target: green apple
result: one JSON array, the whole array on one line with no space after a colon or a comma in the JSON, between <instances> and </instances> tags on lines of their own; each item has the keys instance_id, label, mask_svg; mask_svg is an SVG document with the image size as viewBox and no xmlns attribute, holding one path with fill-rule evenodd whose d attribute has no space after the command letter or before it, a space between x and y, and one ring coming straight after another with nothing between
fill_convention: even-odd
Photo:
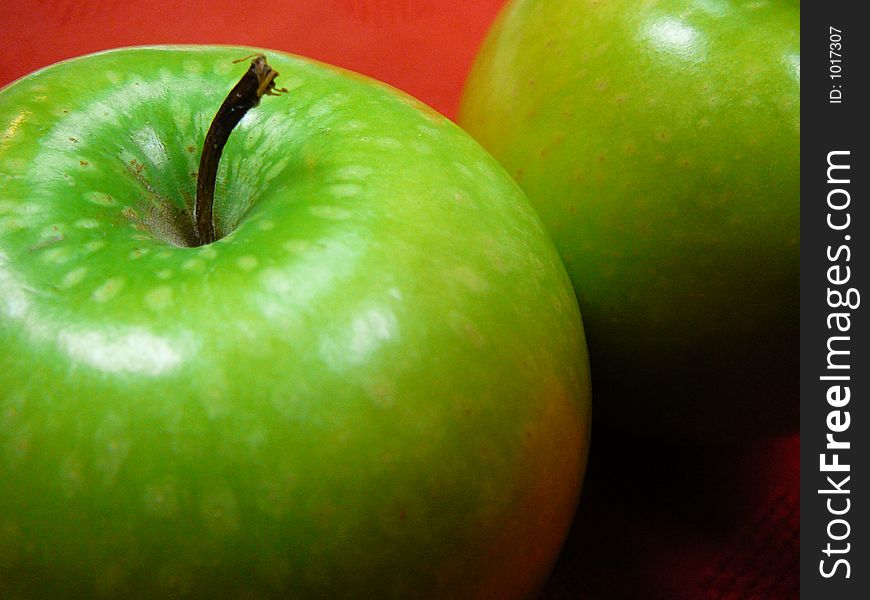
<instances>
[{"instance_id":1,"label":"green apple","mask_svg":"<svg viewBox=\"0 0 870 600\"><path fill-rule=\"evenodd\" d=\"M598 424L687 439L746 439L759 434L796 430L798 406L800 53L799 3L795 1L661 0L656 1L516 0L504 9L478 56L464 94L459 120L515 177L541 215L564 260L580 302L590 350Z\"/></svg>"},{"instance_id":2,"label":"green apple","mask_svg":"<svg viewBox=\"0 0 870 600\"><path fill-rule=\"evenodd\" d=\"M231 62L252 52L250 48L166 47L122 49L61 63L24 78L0 93L0 597L403 598L520 598L535 592L552 566L572 517L586 460L590 398L584 334L568 276L538 217L509 175L471 138L444 118L386 85L293 56L267 54L288 93L265 100L247 115L229 138L217 176L214 244L195 245L191 214L200 146L218 106L243 69Z\"/></svg>"}]
</instances>

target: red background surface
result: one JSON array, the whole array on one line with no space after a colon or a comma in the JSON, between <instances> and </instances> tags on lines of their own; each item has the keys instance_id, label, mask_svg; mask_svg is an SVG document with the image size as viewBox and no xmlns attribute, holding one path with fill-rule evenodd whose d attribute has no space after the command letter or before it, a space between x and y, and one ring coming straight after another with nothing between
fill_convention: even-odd
<instances>
[{"instance_id":1,"label":"red background surface","mask_svg":"<svg viewBox=\"0 0 870 600\"><path fill-rule=\"evenodd\" d=\"M799 437L760 440L744 447L703 448L633 438L620 432L595 430L588 478L575 523L543 598L549 599L775 600L798 598L798 465ZM464 78L477 48L503 0L306 0L264 2L259 0L195 2L160 0L138 1L0 0L0 86L61 59L119 46L166 43L213 43L250 45L298 53L369 75L399 87L454 119Z\"/></svg>"},{"instance_id":2,"label":"red background surface","mask_svg":"<svg viewBox=\"0 0 870 600\"><path fill-rule=\"evenodd\" d=\"M427 103L446 115L454 118L464 77L479 44L503 0L270 0L214 0L210 1L156 0L139 1L123 0L0 0L0 86L36 69L67 58L119 46L181 43L249 45L297 53L362 73L392 84Z\"/></svg>"}]
</instances>

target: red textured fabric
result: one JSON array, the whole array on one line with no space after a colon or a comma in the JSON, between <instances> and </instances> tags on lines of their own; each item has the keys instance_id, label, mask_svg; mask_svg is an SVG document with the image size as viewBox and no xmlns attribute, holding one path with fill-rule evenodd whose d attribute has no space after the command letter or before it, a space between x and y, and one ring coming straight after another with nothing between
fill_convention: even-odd
<instances>
[{"instance_id":1,"label":"red textured fabric","mask_svg":"<svg viewBox=\"0 0 870 600\"><path fill-rule=\"evenodd\" d=\"M547 600L587 599L700 600L785 600L798 597L798 473L799 437L761 441L749 447L717 449L668 445L629 438L619 432L595 431L589 474L575 524L543 597ZM0 87L34 70L63 59L108 48L139 44L196 43L244 44L293 52L364 73L403 89L452 118L456 112L463 82L476 50L503 0L269 0L180 2L173 0L82 2L77 0L13 1L0 1Z\"/></svg>"},{"instance_id":2,"label":"red textured fabric","mask_svg":"<svg viewBox=\"0 0 870 600\"><path fill-rule=\"evenodd\" d=\"M586 599L591 600L791 600L799 597L799 436L762 440L744 447L704 447L668 444L632 438L616 431L594 431L590 467L575 523L542 600Z\"/></svg>"}]
</instances>

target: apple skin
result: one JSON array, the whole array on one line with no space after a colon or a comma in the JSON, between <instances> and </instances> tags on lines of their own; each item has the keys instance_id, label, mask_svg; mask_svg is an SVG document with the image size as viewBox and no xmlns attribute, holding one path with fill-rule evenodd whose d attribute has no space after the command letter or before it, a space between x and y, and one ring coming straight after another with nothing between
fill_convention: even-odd
<instances>
[{"instance_id":1,"label":"apple skin","mask_svg":"<svg viewBox=\"0 0 870 600\"><path fill-rule=\"evenodd\" d=\"M566 272L538 217L509 175L471 138L443 117L388 86L300 58L265 50L288 94L263 100L229 137L218 175L215 208L224 237L202 248L177 245L192 224L181 208L191 206L200 146L213 114L245 68L230 61L257 51L248 47L127 48L60 63L20 80L0 93L0 593L1 597L518 598L533 595L548 575L569 526L585 469L590 419L589 375L582 323Z\"/></svg>"},{"instance_id":2,"label":"apple skin","mask_svg":"<svg viewBox=\"0 0 870 600\"><path fill-rule=\"evenodd\" d=\"M465 89L458 121L515 176L546 224L568 269L583 313L592 364L597 423L645 435L692 441L748 441L762 435L798 430L800 46L798 2L654 1L520 0L507 4L479 53Z\"/></svg>"}]
</instances>

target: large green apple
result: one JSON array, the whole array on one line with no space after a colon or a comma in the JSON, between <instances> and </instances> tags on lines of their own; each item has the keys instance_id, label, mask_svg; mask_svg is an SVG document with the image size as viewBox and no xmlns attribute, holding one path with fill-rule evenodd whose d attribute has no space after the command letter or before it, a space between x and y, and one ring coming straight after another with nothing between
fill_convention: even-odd
<instances>
[{"instance_id":1,"label":"large green apple","mask_svg":"<svg viewBox=\"0 0 870 600\"><path fill-rule=\"evenodd\" d=\"M598 423L684 439L733 439L797 428L798 395L800 34L798 1L735 2L724 0L518 0L507 5L483 46L466 87L459 120L517 179L542 217L564 259L583 311L590 350Z\"/></svg>"},{"instance_id":2,"label":"large green apple","mask_svg":"<svg viewBox=\"0 0 870 600\"><path fill-rule=\"evenodd\" d=\"M219 240L197 247L190 212L201 145L211 118L243 69L233 63L251 48L129 48L65 62L28 76L0 93L0 597L405 598L521 598L538 589L557 555L575 506L586 458L590 396L583 329L566 272L540 221L517 185L478 144L447 120L387 86L298 58L271 52L268 57L289 92L250 111L229 139L217 177L215 213Z\"/></svg>"}]
</instances>

